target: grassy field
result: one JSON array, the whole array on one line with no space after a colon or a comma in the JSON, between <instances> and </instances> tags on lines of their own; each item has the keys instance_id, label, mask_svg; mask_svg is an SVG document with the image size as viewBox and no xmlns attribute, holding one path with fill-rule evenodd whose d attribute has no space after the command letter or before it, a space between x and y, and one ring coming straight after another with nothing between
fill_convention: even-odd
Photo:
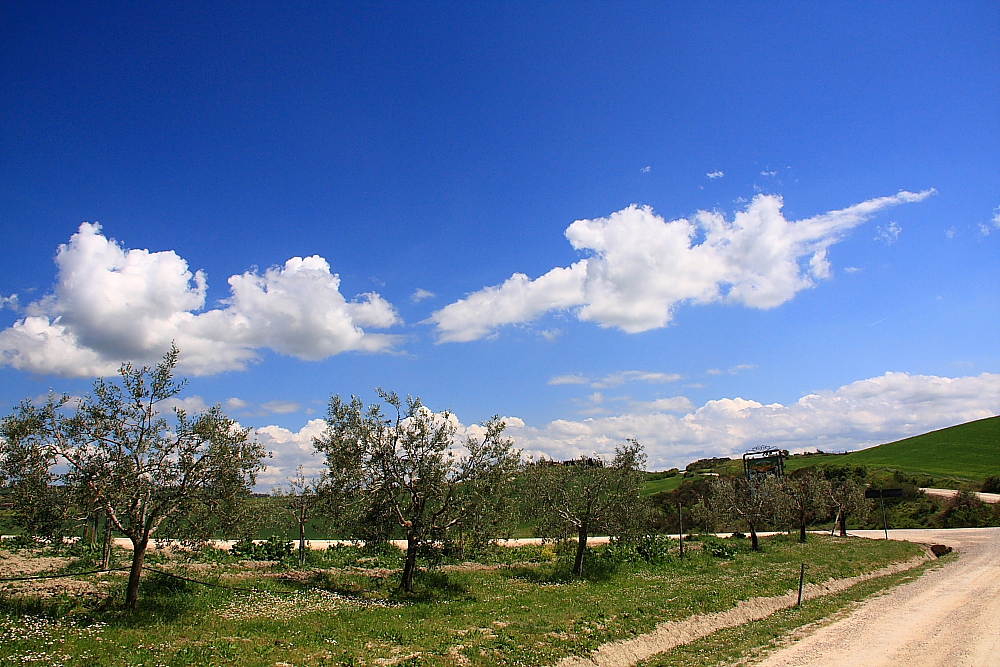
<instances>
[{"instance_id":1,"label":"grassy field","mask_svg":"<svg viewBox=\"0 0 1000 667\"><path fill-rule=\"evenodd\" d=\"M812 537L806 546L782 536L765 540L765 553L750 553L745 540L718 541L682 560L674 557L658 564L623 561L607 550L593 552L586 580L569 576L569 560L541 547L508 550L492 558L493 563L449 567L421 575L417 596L399 596L394 590L398 553L372 558L350 550L314 554L310 569L295 570L279 563L253 567L224 558L171 558L154 565L195 578L269 590L250 593L201 586L147 572L137 614L121 612L122 577L81 577L104 594L26 598L7 592L0 597L0 663L26 665L148 666L223 665L267 666L284 665L548 665L567 655L583 654L606 642L650 631L658 622L727 609L743 598L781 594L795 587L800 563L807 562L810 582L856 575L917 554L920 548L903 542Z\"/></svg>"},{"instance_id":2,"label":"grassy field","mask_svg":"<svg viewBox=\"0 0 1000 667\"><path fill-rule=\"evenodd\" d=\"M684 479L681 475L676 475L671 477L655 479L647 479L643 486L642 493L646 497L660 492L671 491L679 487ZM649 476L656 476L655 472Z\"/></svg>"},{"instance_id":3,"label":"grassy field","mask_svg":"<svg viewBox=\"0 0 1000 667\"><path fill-rule=\"evenodd\" d=\"M936 476L951 476L979 481L989 475L1000 474L1000 417L993 417L955 426L852 453L842 457L838 457L838 461L850 465L863 465L873 467L890 467L903 472L920 473Z\"/></svg>"}]
</instances>

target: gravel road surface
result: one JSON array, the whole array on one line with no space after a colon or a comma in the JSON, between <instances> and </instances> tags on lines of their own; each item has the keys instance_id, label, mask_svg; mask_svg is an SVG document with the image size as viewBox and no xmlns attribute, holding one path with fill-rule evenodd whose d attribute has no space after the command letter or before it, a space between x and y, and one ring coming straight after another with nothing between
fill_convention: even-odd
<instances>
[{"instance_id":1,"label":"gravel road surface","mask_svg":"<svg viewBox=\"0 0 1000 667\"><path fill-rule=\"evenodd\" d=\"M864 603L848 616L771 655L758 667L873 667L894 666L917 667L1000 667L1000 528L921 530L890 530L890 538L951 546L960 554L958 560ZM851 531L866 537L879 537L882 531Z\"/></svg>"}]
</instances>

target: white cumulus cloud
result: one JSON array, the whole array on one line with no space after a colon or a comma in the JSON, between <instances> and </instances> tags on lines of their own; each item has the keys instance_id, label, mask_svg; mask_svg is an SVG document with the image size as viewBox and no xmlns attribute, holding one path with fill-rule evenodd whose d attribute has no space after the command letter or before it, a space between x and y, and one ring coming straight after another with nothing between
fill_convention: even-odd
<instances>
[{"instance_id":1,"label":"white cumulus cloud","mask_svg":"<svg viewBox=\"0 0 1000 667\"><path fill-rule=\"evenodd\" d=\"M706 176L710 179L715 179L720 178L724 176L724 172L720 171L721 170L717 170L712 172L706 173Z\"/></svg>"},{"instance_id":2,"label":"white cumulus cloud","mask_svg":"<svg viewBox=\"0 0 1000 667\"><path fill-rule=\"evenodd\" d=\"M958 423L994 416L1000 411L1000 373L954 378L891 373L804 396L792 405L765 404L746 398L725 398L709 401L696 410L684 396L633 405L626 414L579 420L557 420L538 428L509 420L509 433L526 453L562 459L593 453L609 453L626 438L636 438L645 446L652 468L679 466L705 456L736 456L757 444L802 451L818 448L828 451L852 450L896 440Z\"/></svg>"},{"instance_id":3,"label":"white cumulus cloud","mask_svg":"<svg viewBox=\"0 0 1000 667\"><path fill-rule=\"evenodd\" d=\"M820 449L827 451L856 450L956 424L997 415L1000 410L1000 373L954 378L890 372L883 375L807 395L789 405L764 403L739 397L710 400L698 408L683 395L641 403L607 398L598 392L585 398L590 406L606 406L615 401L627 411L611 416L575 420L559 419L541 427L530 426L516 416L505 416L506 433L525 454L565 460L594 453L609 454L627 438L636 438L645 446L651 469L681 466L706 456L738 456L752 446L765 445L798 451ZM323 458L313 454L312 438L320 436L326 427L323 419L311 420L297 432L274 425L256 429L256 437L273 456L266 461L268 468L259 478L258 488L268 488L281 483L302 464L311 476L322 471ZM459 442L468 434L482 436L480 425L464 425L452 414Z\"/></svg>"},{"instance_id":4,"label":"white cumulus cloud","mask_svg":"<svg viewBox=\"0 0 1000 667\"><path fill-rule=\"evenodd\" d=\"M517 273L500 285L484 288L433 313L428 321L436 325L440 343L478 340L504 325L530 322L552 310L571 310L581 320L636 333L669 325L677 304L724 302L765 309L775 307L793 298L795 294L832 274L827 252L845 233L885 207L922 200L935 191L903 192L798 221L788 221L782 214L783 199L774 195L757 195L730 222L719 212L700 211L689 219L665 220L647 207L631 206L606 218L575 221L564 233L574 248L587 256L568 267L557 267L536 279Z\"/></svg>"},{"instance_id":5,"label":"white cumulus cloud","mask_svg":"<svg viewBox=\"0 0 1000 667\"><path fill-rule=\"evenodd\" d=\"M340 280L321 256L291 258L281 267L271 267L262 274L252 270L229 278L230 295L219 308L204 310L208 281L201 270L191 274L186 261L172 251L128 250L102 235L99 225L86 223L57 252L58 279L52 294L27 306L25 316L0 334L0 363L31 372L81 377L113 373L122 360L155 361L175 342L182 352L179 367L183 372L198 375L241 369L258 357L257 350L263 348L313 361L349 350L376 351L386 349L394 343L393 335L366 333L361 327L387 328L400 322L394 307L377 294L369 291L348 302L339 291Z\"/></svg>"}]
</instances>

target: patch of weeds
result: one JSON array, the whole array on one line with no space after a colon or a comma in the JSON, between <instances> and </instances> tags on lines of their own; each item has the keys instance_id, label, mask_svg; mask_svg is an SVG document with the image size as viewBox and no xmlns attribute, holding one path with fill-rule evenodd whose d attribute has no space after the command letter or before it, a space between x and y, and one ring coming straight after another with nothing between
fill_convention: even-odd
<instances>
[{"instance_id":1,"label":"patch of weeds","mask_svg":"<svg viewBox=\"0 0 1000 667\"><path fill-rule=\"evenodd\" d=\"M266 542L257 543L251 540L241 540L234 543L230 550L231 555L244 559L258 561L282 561L291 556L293 548L293 542L279 538L271 535Z\"/></svg>"},{"instance_id":2,"label":"patch of weeds","mask_svg":"<svg viewBox=\"0 0 1000 667\"><path fill-rule=\"evenodd\" d=\"M319 589L351 597L362 598L383 597L388 593L390 585L386 577L379 577L357 573L347 572L340 570L320 570L313 573L307 581L308 587Z\"/></svg>"},{"instance_id":3,"label":"patch of weeds","mask_svg":"<svg viewBox=\"0 0 1000 667\"><path fill-rule=\"evenodd\" d=\"M23 535L7 536L0 538L0 548L4 549L8 551L14 552L26 549L35 549L43 547L44 543L32 536Z\"/></svg>"},{"instance_id":4,"label":"patch of weeds","mask_svg":"<svg viewBox=\"0 0 1000 667\"><path fill-rule=\"evenodd\" d=\"M401 568L403 564L404 552L390 542L368 546L348 544L332 544L324 551L314 551L307 553L307 564L323 567L358 567L374 569L394 569Z\"/></svg>"},{"instance_id":5,"label":"patch of weeds","mask_svg":"<svg viewBox=\"0 0 1000 667\"><path fill-rule=\"evenodd\" d=\"M221 549L213 546L209 544L205 544L189 552L188 559L193 562L209 564L232 564L238 562L237 558L227 550Z\"/></svg>"}]
</instances>

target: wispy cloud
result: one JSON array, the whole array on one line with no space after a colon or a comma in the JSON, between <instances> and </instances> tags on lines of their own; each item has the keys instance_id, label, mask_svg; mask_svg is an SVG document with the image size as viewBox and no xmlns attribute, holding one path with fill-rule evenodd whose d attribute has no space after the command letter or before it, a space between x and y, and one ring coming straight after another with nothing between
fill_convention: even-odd
<instances>
[{"instance_id":1,"label":"wispy cloud","mask_svg":"<svg viewBox=\"0 0 1000 667\"><path fill-rule=\"evenodd\" d=\"M598 391L579 402L586 413L609 415L579 419L559 419L535 428L516 416L503 417L509 434L526 455L541 455L562 460L595 453L607 454L627 438L636 438L645 446L651 469L680 466L706 456L737 456L751 446L765 445L798 451L820 448L826 451L851 450L891 441L959 423L996 415L995 397L1000 393L1000 373L956 378L890 373L828 390L815 391L788 405L737 398L720 398L696 407L682 396L647 402L612 401ZM292 475L299 464L305 466L307 474L316 474L322 470L322 457L315 456L312 439L322 434L327 424L321 419L310 420L299 432L272 425L257 429L256 437L272 455L257 487L268 488ZM459 425L460 433L473 432L476 426Z\"/></svg>"},{"instance_id":2,"label":"wispy cloud","mask_svg":"<svg viewBox=\"0 0 1000 667\"><path fill-rule=\"evenodd\" d=\"M261 411L267 414L287 414L300 411L303 407L301 403L291 401L275 400L260 404Z\"/></svg>"},{"instance_id":3,"label":"wispy cloud","mask_svg":"<svg viewBox=\"0 0 1000 667\"><path fill-rule=\"evenodd\" d=\"M862 269L858 267L849 266L851 267L845 267L844 271L849 274L853 274L862 271Z\"/></svg>"},{"instance_id":4,"label":"wispy cloud","mask_svg":"<svg viewBox=\"0 0 1000 667\"><path fill-rule=\"evenodd\" d=\"M651 169L651 166L646 166L640 169L641 174L642 173L649 173Z\"/></svg>"},{"instance_id":5,"label":"wispy cloud","mask_svg":"<svg viewBox=\"0 0 1000 667\"><path fill-rule=\"evenodd\" d=\"M979 224L979 228L982 235L987 236L994 230L1000 230L1000 207L996 207L993 212L993 216L990 221L991 225L982 223Z\"/></svg>"},{"instance_id":6,"label":"wispy cloud","mask_svg":"<svg viewBox=\"0 0 1000 667\"><path fill-rule=\"evenodd\" d=\"M548 329L540 331L539 334L542 338L549 342L556 342L561 335L563 331L555 327L554 329Z\"/></svg>"},{"instance_id":7,"label":"wispy cloud","mask_svg":"<svg viewBox=\"0 0 1000 667\"><path fill-rule=\"evenodd\" d=\"M761 176L770 177L776 176L777 172L775 171L761 171L760 174Z\"/></svg>"},{"instance_id":8,"label":"wispy cloud","mask_svg":"<svg viewBox=\"0 0 1000 667\"><path fill-rule=\"evenodd\" d=\"M887 245L890 245L896 241L897 241L901 232L901 228L897 222L893 221L886 226L877 226L877 233L874 240L879 241Z\"/></svg>"},{"instance_id":9,"label":"wispy cloud","mask_svg":"<svg viewBox=\"0 0 1000 667\"><path fill-rule=\"evenodd\" d=\"M631 370L606 375L598 379L592 379L582 374L576 374L555 376L549 380L548 385L562 385L566 384L587 385L596 389L605 389L620 386L628 382L665 383L675 382L682 379L682 375L675 373L649 372L645 371Z\"/></svg>"},{"instance_id":10,"label":"wispy cloud","mask_svg":"<svg viewBox=\"0 0 1000 667\"><path fill-rule=\"evenodd\" d=\"M712 172L706 173L706 176L710 179L715 179L722 178L725 174L721 170L717 170Z\"/></svg>"},{"instance_id":11,"label":"wispy cloud","mask_svg":"<svg viewBox=\"0 0 1000 667\"><path fill-rule=\"evenodd\" d=\"M647 372L633 370L610 374L592 383L591 386L595 388L609 388L619 386L628 382L665 383L675 382L682 379L682 375L675 373Z\"/></svg>"},{"instance_id":12,"label":"wispy cloud","mask_svg":"<svg viewBox=\"0 0 1000 667\"><path fill-rule=\"evenodd\" d=\"M956 378L890 373L829 390L813 392L789 405L765 404L750 399L729 398L707 401L702 407L685 409L683 397L662 400L662 410L654 407L655 402L630 404L629 411L582 420L559 419L537 429L516 418L509 420L509 433L526 453L566 459L593 452L607 454L627 438L636 438L645 446L652 469L682 465L705 456L737 456L750 447L763 444L797 451L819 448L828 451L853 450L996 414L995 396L1000 395L1000 373Z\"/></svg>"},{"instance_id":13,"label":"wispy cloud","mask_svg":"<svg viewBox=\"0 0 1000 667\"><path fill-rule=\"evenodd\" d=\"M412 302L416 303L429 298L436 296L434 293L422 288L417 288L411 296L410 299Z\"/></svg>"},{"instance_id":14,"label":"wispy cloud","mask_svg":"<svg viewBox=\"0 0 1000 667\"><path fill-rule=\"evenodd\" d=\"M552 377L548 382L549 385L582 385L589 384L590 380L586 376L577 374L572 374L568 375L563 375Z\"/></svg>"},{"instance_id":15,"label":"wispy cloud","mask_svg":"<svg viewBox=\"0 0 1000 667\"><path fill-rule=\"evenodd\" d=\"M260 417L275 414L289 414L302 411L304 407L301 403L293 401L281 400L274 400L257 404L238 398L234 397L226 400L226 407L230 410L237 412L244 416Z\"/></svg>"},{"instance_id":16,"label":"wispy cloud","mask_svg":"<svg viewBox=\"0 0 1000 667\"><path fill-rule=\"evenodd\" d=\"M551 311L570 311L579 319L634 334L669 325L679 304L731 303L759 309L775 308L833 274L827 251L852 229L886 207L923 200L935 191L928 190L916 193L904 191L798 221L788 221L782 214L783 199L774 195L758 195L730 221L718 212L700 211L690 219L664 220L647 207L632 206L606 218L575 221L564 233L574 248L587 256L568 267L557 267L535 279L517 272L501 285L486 287L433 313L428 321L436 325L439 343L477 340L495 333L499 326L528 323Z\"/></svg>"}]
</instances>

